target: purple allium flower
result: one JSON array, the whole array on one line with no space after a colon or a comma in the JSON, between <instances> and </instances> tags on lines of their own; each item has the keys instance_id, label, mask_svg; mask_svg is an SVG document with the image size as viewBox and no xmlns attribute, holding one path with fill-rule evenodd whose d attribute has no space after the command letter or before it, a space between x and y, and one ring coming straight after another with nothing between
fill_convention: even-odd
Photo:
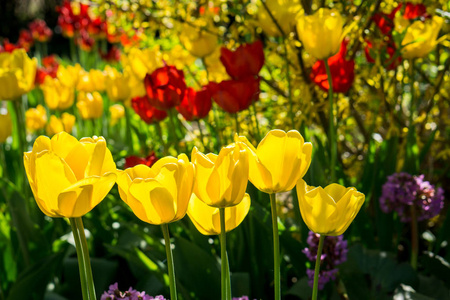
<instances>
[{"instance_id":1,"label":"purple allium flower","mask_svg":"<svg viewBox=\"0 0 450 300\"><path fill-rule=\"evenodd\" d=\"M131 287L127 290L129 291L121 292L118 288L118 284L117 282L109 286L109 290L104 292L101 297L101 300L167 300L162 296L160 295L155 297L148 295L147 296L145 292L139 292Z\"/></svg>"},{"instance_id":2,"label":"purple allium flower","mask_svg":"<svg viewBox=\"0 0 450 300\"><path fill-rule=\"evenodd\" d=\"M243 296L239 297L233 297L232 300L249 300L249 297L247 296Z\"/></svg>"},{"instance_id":3,"label":"purple allium flower","mask_svg":"<svg viewBox=\"0 0 450 300\"><path fill-rule=\"evenodd\" d=\"M411 219L411 207L414 206L417 214L417 218L419 221L429 219L439 214L444 204L444 192L442 188L436 188L427 181L424 181L424 175L415 176L402 172L400 173L395 173L389 176L387 181L382 188L382 195L380 198L380 206L383 212L388 213L394 211L398 214L402 222L409 222Z\"/></svg>"},{"instance_id":4,"label":"purple allium flower","mask_svg":"<svg viewBox=\"0 0 450 300\"><path fill-rule=\"evenodd\" d=\"M321 265L318 280L318 287L320 290L324 288L325 284L331 280L335 280L338 270L336 266L346 261L348 249L347 246L347 241L343 239L343 235L338 236L326 236L324 242L321 258ZM320 235L310 231L307 240L309 247L304 249L303 252L309 260L315 263L316 259ZM308 283L312 288L314 280L314 269L307 269Z\"/></svg>"}]
</instances>

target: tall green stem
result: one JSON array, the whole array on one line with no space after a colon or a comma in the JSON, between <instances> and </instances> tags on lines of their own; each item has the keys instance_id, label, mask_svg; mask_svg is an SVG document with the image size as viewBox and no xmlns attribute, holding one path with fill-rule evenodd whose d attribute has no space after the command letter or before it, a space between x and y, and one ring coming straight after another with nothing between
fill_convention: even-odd
<instances>
[{"instance_id":1,"label":"tall green stem","mask_svg":"<svg viewBox=\"0 0 450 300\"><path fill-rule=\"evenodd\" d=\"M81 217L76 218L69 218L75 242L76 248L79 267L80 277L82 290L83 300L95 300L96 298L95 290L92 273L90 262L89 253L83 225Z\"/></svg>"},{"instance_id":2,"label":"tall green stem","mask_svg":"<svg viewBox=\"0 0 450 300\"><path fill-rule=\"evenodd\" d=\"M201 142L203 146L204 149L202 150L206 151L207 149L206 144L205 146L204 136L202 128L200 121L201 120L196 120L200 135Z\"/></svg>"},{"instance_id":3,"label":"tall green stem","mask_svg":"<svg viewBox=\"0 0 450 300\"><path fill-rule=\"evenodd\" d=\"M270 194L271 211L272 217L273 238L274 258L274 278L275 296L275 300L281 300L280 273L280 255L279 244L278 221L277 213L276 198L276 193Z\"/></svg>"},{"instance_id":4,"label":"tall green stem","mask_svg":"<svg viewBox=\"0 0 450 300\"><path fill-rule=\"evenodd\" d=\"M320 270L321 258L322 251L324 243L325 235L320 235L318 248L317 253L315 268L314 279L313 289L312 300L316 300L317 299L318 291L318 279Z\"/></svg>"},{"instance_id":5,"label":"tall green stem","mask_svg":"<svg viewBox=\"0 0 450 300\"><path fill-rule=\"evenodd\" d=\"M257 140L260 140L261 138L260 130L259 126L259 122L257 116L257 112L255 102L253 102L251 106L252 106L253 115L255 120L255 124L257 136L256 135Z\"/></svg>"},{"instance_id":6,"label":"tall green stem","mask_svg":"<svg viewBox=\"0 0 450 300\"><path fill-rule=\"evenodd\" d=\"M419 247L419 242L418 244L419 238L418 227L417 212L415 206L411 206L411 265L414 270L418 269L417 268L417 264Z\"/></svg>"},{"instance_id":7,"label":"tall green stem","mask_svg":"<svg viewBox=\"0 0 450 300\"><path fill-rule=\"evenodd\" d=\"M289 110L289 115L291 122L291 128L295 130L295 120L293 108L292 90L291 85L289 62L290 63L288 56L288 49L286 44L288 40L284 39L283 43L285 52L284 53L286 65L286 73L288 86L288 90Z\"/></svg>"},{"instance_id":8,"label":"tall green stem","mask_svg":"<svg viewBox=\"0 0 450 300\"><path fill-rule=\"evenodd\" d=\"M239 135L240 129L238 117L238 113L235 113L234 115L235 125L235 129L237 134Z\"/></svg>"},{"instance_id":9,"label":"tall green stem","mask_svg":"<svg viewBox=\"0 0 450 300\"><path fill-rule=\"evenodd\" d=\"M167 259L168 267L167 265L169 276L170 294L171 300L176 300L177 298L176 282L175 275L174 265L173 261L171 245L168 224L162 224L161 226L165 242L165 246Z\"/></svg>"},{"instance_id":10,"label":"tall green stem","mask_svg":"<svg viewBox=\"0 0 450 300\"><path fill-rule=\"evenodd\" d=\"M327 58L324 61L329 87L328 93L329 99L329 132L330 154L331 160L330 164L331 172L331 182L335 182L336 178L335 174L337 154L337 144L336 135L337 135L335 126L334 115L334 108L333 91L332 78L330 69Z\"/></svg>"},{"instance_id":11,"label":"tall green stem","mask_svg":"<svg viewBox=\"0 0 450 300\"><path fill-rule=\"evenodd\" d=\"M131 153L132 152L134 151L132 138L132 134L130 109L124 106L125 111L126 125L126 137L127 143L130 148Z\"/></svg>"},{"instance_id":12,"label":"tall green stem","mask_svg":"<svg viewBox=\"0 0 450 300\"><path fill-rule=\"evenodd\" d=\"M180 140L176 126L175 122L175 118L177 118L176 113L173 108L168 111L169 115L169 122L172 129L172 134L174 134L170 136L174 137L174 142L177 153L180 153L179 144Z\"/></svg>"},{"instance_id":13,"label":"tall green stem","mask_svg":"<svg viewBox=\"0 0 450 300\"><path fill-rule=\"evenodd\" d=\"M230 280L229 276L230 276L228 268L229 268L226 247L226 239L225 216L225 208L219 208L220 226L221 230L220 233L221 255L221 292L222 300L231 300L231 287Z\"/></svg>"}]
</instances>

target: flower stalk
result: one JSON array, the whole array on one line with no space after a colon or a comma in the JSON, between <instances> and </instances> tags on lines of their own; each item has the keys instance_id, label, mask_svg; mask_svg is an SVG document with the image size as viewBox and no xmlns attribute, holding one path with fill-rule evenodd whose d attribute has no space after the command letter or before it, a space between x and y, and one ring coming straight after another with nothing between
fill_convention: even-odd
<instances>
[{"instance_id":1,"label":"flower stalk","mask_svg":"<svg viewBox=\"0 0 450 300\"><path fill-rule=\"evenodd\" d=\"M231 290L230 277L226 247L226 239L225 216L225 208L219 208L220 218L220 226L221 230L220 233L221 255L221 292L222 300L231 300Z\"/></svg>"},{"instance_id":2,"label":"flower stalk","mask_svg":"<svg viewBox=\"0 0 450 300\"><path fill-rule=\"evenodd\" d=\"M95 300L96 298L95 290L92 273L88 249L87 242L84 231L84 228L81 217L75 218L69 218L75 242L76 248L79 267L80 276L82 291L83 300Z\"/></svg>"},{"instance_id":3,"label":"flower stalk","mask_svg":"<svg viewBox=\"0 0 450 300\"><path fill-rule=\"evenodd\" d=\"M334 118L334 107L333 92L332 77L330 69L328 62L328 59L324 59L324 61L329 87L328 93L329 99L329 132L330 152L330 156L331 160L330 164L331 172L331 182L335 182L336 178L335 174L337 154L337 149L336 130Z\"/></svg>"},{"instance_id":4,"label":"flower stalk","mask_svg":"<svg viewBox=\"0 0 450 300\"><path fill-rule=\"evenodd\" d=\"M172 300L176 300L177 298L176 281L175 277L175 273L173 259L171 245L169 231L167 222L163 224L161 224L161 226L165 242L165 246L167 259L169 279L170 291L170 295Z\"/></svg>"},{"instance_id":5,"label":"flower stalk","mask_svg":"<svg viewBox=\"0 0 450 300\"><path fill-rule=\"evenodd\" d=\"M280 258L279 243L278 222L276 202L276 193L271 193L270 196L271 209L272 219L273 234L274 262L274 274L275 300L281 300L280 274Z\"/></svg>"},{"instance_id":6,"label":"flower stalk","mask_svg":"<svg viewBox=\"0 0 450 300\"><path fill-rule=\"evenodd\" d=\"M324 240L326 236L321 234L320 236L315 266L314 278L313 291L312 296L312 300L317 300L318 290L318 279L320 270L321 256L324 243Z\"/></svg>"}]
</instances>

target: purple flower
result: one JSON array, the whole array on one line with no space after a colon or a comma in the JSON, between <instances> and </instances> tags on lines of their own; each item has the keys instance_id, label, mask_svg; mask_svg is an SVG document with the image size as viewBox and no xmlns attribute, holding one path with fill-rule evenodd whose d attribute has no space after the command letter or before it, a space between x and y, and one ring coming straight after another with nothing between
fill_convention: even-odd
<instances>
[{"instance_id":1,"label":"purple flower","mask_svg":"<svg viewBox=\"0 0 450 300\"><path fill-rule=\"evenodd\" d=\"M249 300L249 297L247 296L243 296L239 297L233 297L232 300Z\"/></svg>"},{"instance_id":2,"label":"purple flower","mask_svg":"<svg viewBox=\"0 0 450 300\"><path fill-rule=\"evenodd\" d=\"M403 172L401 173L395 173L389 176L387 181L382 188L382 195L380 198L380 206L383 212L388 213L394 211L398 214L402 222L409 222L411 219L411 207L414 207L419 221L429 219L439 214L444 204L444 192L442 188L436 188L427 181L424 181L424 175L414 176Z\"/></svg>"},{"instance_id":3,"label":"purple flower","mask_svg":"<svg viewBox=\"0 0 450 300\"><path fill-rule=\"evenodd\" d=\"M167 300L162 296L160 295L155 297L148 295L144 292L139 292L131 287L127 291L123 292L120 291L118 287L118 283L117 282L109 286L109 290L104 292L101 297L101 300Z\"/></svg>"},{"instance_id":4,"label":"purple flower","mask_svg":"<svg viewBox=\"0 0 450 300\"><path fill-rule=\"evenodd\" d=\"M324 242L321 258L321 265L318 280L318 287L320 290L324 288L325 284L331 280L335 280L338 272L336 266L346 261L347 259L347 241L343 239L343 235L338 236L326 236ZM304 249L303 252L309 260L315 263L316 259L320 235L310 231L307 240L309 247ZM308 283L311 288L313 286L314 276L314 269L307 269Z\"/></svg>"}]
</instances>

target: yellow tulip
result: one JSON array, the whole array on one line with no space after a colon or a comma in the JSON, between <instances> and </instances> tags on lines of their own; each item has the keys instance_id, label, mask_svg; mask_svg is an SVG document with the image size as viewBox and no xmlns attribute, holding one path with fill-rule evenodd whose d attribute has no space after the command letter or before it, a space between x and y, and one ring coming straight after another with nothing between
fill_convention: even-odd
<instances>
[{"instance_id":1,"label":"yellow tulip","mask_svg":"<svg viewBox=\"0 0 450 300\"><path fill-rule=\"evenodd\" d=\"M158 160L151 168L141 164L123 171L119 171L117 181L121 198L132 210L137 217L143 221L151 224L158 225L165 224L179 220L185 216L187 208L192 192L195 174L195 168L184 153L176 157L165 157Z\"/></svg>"},{"instance_id":2,"label":"yellow tulip","mask_svg":"<svg viewBox=\"0 0 450 300\"><path fill-rule=\"evenodd\" d=\"M248 154L243 143L238 142L222 148L218 155L211 153L206 155L198 151L196 147L193 148L191 158L196 167L197 175L194 187L194 193L204 202L208 205L219 208L234 206L238 204L242 201L247 186L249 173L249 162Z\"/></svg>"},{"instance_id":3,"label":"yellow tulip","mask_svg":"<svg viewBox=\"0 0 450 300\"><path fill-rule=\"evenodd\" d=\"M297 184L297 192L300 210L303 219L310 230L321 235L336 236L343 234L356 216L365 200L365 195L359 192L354 187L346 188L338 184L330 184L324 188L307 186L304 180L300 179Z\"/></svg>"},{"instance_id":4,"label":"yellow tulip","mask_svg":"<svg viewBox=\"0 0 450 300\"><path fill-rule=\"evenodd\" d=\"M195 62L196 58L192 55L185 49L179 44L176 44L172 49L168 51L163 53L163 60L169 65L173 65L178 69L183 69L187 66L190 66ZM219 50L219 57L220 55L220 48ZM209 55L208 58L210 57Z\"/></svg>"},{"instance_id":5,"label":"yellow tulip","mask_svg":"<svg viewBox=\"0 0 450 300\"><path fill-rule=\"evenodd\" d=\"M190 24L184 23L180 32L179 37L180 41L186 49L188 51L194 56L202 58L207 56L214 52L218 45L218 35L210 32L194 26ZM214 28L213 26L209 26L206 28Z\"/></svg>"},{"instance_id":6,"label":"yellow tulip","mask_svg":"<svg viewBox=\"0 0 450 300\"><path fill-rule=\"evenodd\" d=\"M403 46L402 51L401 49L403 58L407 59L418 58L422 58L429 54L435 47L440 41L437 38L440 30L444 23L444 19L438 16L433 16L432 20L427 20L424 22L420 20L413 22L410 26L406 28L406 33L401 44Z\"/></svg>"},{"instance_id":7,"label":"yellow tulip","mask_svg":"<svg viewBox=\"0 0 450 300\"><path fill-rule=\"evenodd\" d=\"M282 35L272 18L268 12L267 9L269 10L273 17L277 22L280 26L286 36L293 31L295 27L295 23L297 15L303 11L301 5L298 0L290 1L292 0L266 0L265 3L268 9L260 2L259 3L258 15L257 16L258 20L258 24L267 35L271 36L278 37Z\"/></svg>"},{"instance_id":8,"label":"yellow tulip","mask_svg":"<svg viewBox=\"0 0 450 300\"><path fill-rule=\"evenodd\" d=\"M134 47L130 49L127 55L122 55L121 58L124 69L129 67L132 74L142 81L145 77L147 73L151 73L158 68L164 66L162 55L160 51L159 46L153 48L141 49Z\"/></svg>"},{"instance_id":9,"label":"yellow tulip","mask_svg":"<svg viewBox=\"0 0 450 300\"><path fill-rule=\"evenodd\" d=\"M189 203L187 213L192 222L200 233L204 235L218 235L221 233L220 224L220 216L219 209L206 204L202 201L194 194L193 194ZM235 206L225 208L225 227L227 233L240 225L249 212L251 201L250 196L246 193L240 203Z\"/></svg>"},{"instance_id":10,"label":"yellow tulip","mask_svg":"<svg viewBox=\"0 0 450 300\"><path fill-rule=\"evenodd\" d=\"M97 119L101 117L103 113L103 99L100 93L96 92L91 93L79 92L77 99L77 104L76 104L82 118L83 119Z\"/></svg>"},{"instance_id":11,"label":"yellow tulip","mask_svg":"<svg viewBox=\"0 0 450 300\"><path fill-rule=\"evenodd\" d=\"M281 130L271 130L263 139L256 148L244 137L235 137L235 140L244 142L247 146L250 154L250 169L249 178L253 185L262 191L269 194L289 191L293 189L299 179L303 177L307 171L311 162L312 147L312 143L305 143L303 138L298 131L292 130L287 133Z\"/></svg>"},{"instance_id":12,"label":"yellow tulip","mask_svg":"<svg viewBox=\"0 0 450 300\"><path fill-rule=\"evenodd\" d=\"M123 118L125 114L125 110L123 106L119 104L113 104L109 109L110 114L111 118L111 126L113 126L117 123L119 119Z\"/></svg>"},{"instance_id":13,"label":"yellow tulip","mask_svg":"<svg viewBox=\"0 0 450 300\"><path fill-rule=\"evenodd\" d=\"M73 127L75 123L75 116L72 115L68 113L64 113L61 115L61 119L57 117L54 115L50 116L50 120L47 125L46 128L46 133L48 136L52 136L59 133L65 131L63 132L71 133Z\"/></svg>"},{"instance_id":14,"label":"yellow tulip","mask_svg":"<svg viewBox=\"0 0 450 300\"><path fill-rule=\"evenodd\" d=\"M321 8L312 15L302 16L298 19L297 28L299 37L304 47L309 54L319 60L324 60L336 54L339 50L343 39L350 28L349 26L343 31L344 20L336 9L332 9Z\"/></svg>"},{"instance_id":15,"label":"yellow tulip","mask_svg":"<svg viewBox=\"0 0 450 300\"><path fill-rule=\"evenodd\" d=\"M110 100L115 101L123 101L127 100L130 96L131 92L129 84L129 75L119 72L114 68L107 66L105 69L106 73L105 84L107 94Z\"/></svg>"},{"instance_id":16,"label":"yellow tulip","mask_svg":"<svg viewBox=\"0 0 450 300\"><path fill-rule=\"evenodd\" d=\"M4 143L8 137L12 134L12 123L11 118L8 111L4 108L0 108L0 143Z\"/></svg>"},{"instance_id":17,"label":"yellow tulip","mask_svg":"<svg viewBox=\"0 0 450 300\"><path fill-rule=\"evenodd\" d=\"M51 217L63 217L74 218L83 216L94 208L109 192L115 183L116 177L116 167L110 152L103 137L84 138L79 141L69 134L62 132L50 139L44 136L38 137L33 146L32 151L24 153L24 163L28 179L37 204L43 213Z\"/></svg>"},{"instance_id":18,"label":"yellow tulip","mask_svg":"<svg viewBox=\"0 0 450 300\"><path fill-rule=\"evenodd\" d=\"M47 122L47 113L45 109L42 105L38 105L36 108L32 108L28 109L25 113L26 125L27 129L28 129L33 132L44 128Z\"/></svg>"},{"instance_id":19,"label":"yellow tulip","mask_svg":"<svg viewBox=\"0 0 450 300\"><path fill-rule=\"evenodd\" d=\"M69 87L75 88L78 84L81 76L83 75L85 71L84 72L83 68L78 64L73 65L75 66L69 65L65 67L61 65L58 66L57 74L57 78L64 86Z\"/></svg>"},{"instance_id":20,"label":"yellow tulip","mask_svg":"<svg viewBox=\"0 0 450 300\"><path fill-rule=\"evenodd\" d=\"M75 95L73 87L67 86L61 81L57 78L52 78L49 76L47 76L44 81L44 82L40 87L43 92L45 101L48 107L53 110L57 109L62 110L69 108L73 105Z\"/></svg>"},{"instance_id":21,"label":"yellow tulip","mask_svg":"<svg viewBox=\"0 0 450 300\"><path fill-rule=\"evenodd\" d=\"M24 49L17 49L10 53L6 52L0 53L0 100L14 100L27 93L34 87L35 73L36 75L37 60L34 58L30 59Z\"/></svg>"},{"instance_id":22,"label":"yellow tulip","mask_svg":"<svg viewBox=\"0 0 450 300\"><path fill-rule=\"evenodd\" d=\"M83 71L78 82L76 89L80 91L91 93L92 93L96 91L100 92L105 90L105 74L102 70L92 69L88 72Z\"/></svg>"}]
</instances>

